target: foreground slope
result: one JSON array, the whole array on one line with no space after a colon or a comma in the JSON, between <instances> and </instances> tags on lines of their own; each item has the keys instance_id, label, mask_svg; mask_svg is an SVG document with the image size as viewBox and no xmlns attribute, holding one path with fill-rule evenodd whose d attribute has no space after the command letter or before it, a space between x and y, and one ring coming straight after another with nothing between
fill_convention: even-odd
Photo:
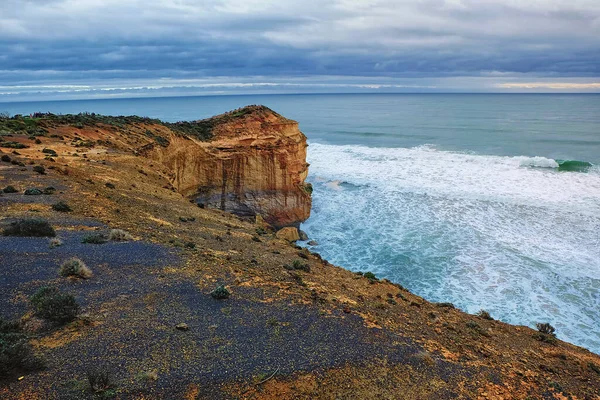
<instances>
[{"instance_id":1,"label":"foreground slope","mask_svg":"<svg viewBox=\"0 0 600 400\"><path fill-rule=\"evenodd\" d=\"M0 380L0 398L22 399L75 398L401 398L561 398L594 399L600 397L600 357L586 350L539 334L533 330L463 313L448 304L432 304L395 284L351 273L285 241L277 239L268 226L221 211L236 211L245 218L259 212L275 226L295 224L309 216L310 191L306 185L305 140L298 134L297 125L263 107L249 107L204 122L172 124L134 117L116 118L97 116L40 116L2 121L4 163L0 162L0 186L13 185L18 192L0 195L0 224L4 226L20 218L46 218L64 244L50 250L47 238L0 236L0 317L21 320L37 353L46 358L46 368L36 372L14 371ZM82 308L78 319L61 328L44 329L32 315L31 295L43 285L52 285L73 294ZM71 257L81 258L95 274L89 279L64 278L58 274L59 265ZM98 244L81 243L84 237L120 228L133 235L133 240ZM111 375L110 388L95 393L89 389L86 373L100 366ZM227 300L214 300L209 294L221 282L232 292ZM25 188L56 189L40 195L23 195ZM62 213L51 207L61 200L73 209ZM33 170L42 164L45 168L44 175ZM216 170L208 184L203 177Z\"/></svg>"}]
</instances>

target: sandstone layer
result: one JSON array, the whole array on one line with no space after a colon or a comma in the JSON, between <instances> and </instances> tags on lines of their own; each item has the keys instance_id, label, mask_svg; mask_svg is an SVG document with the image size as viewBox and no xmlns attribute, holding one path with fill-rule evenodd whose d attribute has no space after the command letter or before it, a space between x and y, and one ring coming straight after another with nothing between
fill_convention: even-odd
<instances>
[{"instance_id":1,"label":"sandstone layer","mask_svg":"<svg viewBox=\"0 0 600 400\"><path fill-rule=\"evenodd\" d=\"M306 160L307 139L300 130L296 121L287 119L263 106L251 106L195 123L208 127L211 140L202 140L190 135L171 134L168 147L155 146L145 154L160 162L172 172L172 184L178 192L195 200L200 207L216 208L243 216L261 215L268 223L276 227L297 225L309 217L311 205L310 186L304 183L309 169Z\"/></svg>"}]
</instances>

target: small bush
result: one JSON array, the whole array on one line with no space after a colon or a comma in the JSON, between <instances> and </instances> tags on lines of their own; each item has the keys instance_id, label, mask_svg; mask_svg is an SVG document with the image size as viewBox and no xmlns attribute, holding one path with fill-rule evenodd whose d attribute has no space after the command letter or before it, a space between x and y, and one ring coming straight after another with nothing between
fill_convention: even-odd
<instances>
[{"instance_id":1,"label":"small bush","mask_svg":"<svg viewBox=\"0 0 600 400\"><path fill-rule=\"evenodd\" d=\"M67 277L72 276L78 277L84 279L90 279L93 275L92 271L87 267L83 261L77 258L71 258L62 264L60 268L60 275Z\"/></svg>"},{"instance_id":2,"label":"small bush","mask_svg":"<svg viewBox=\"0 0 600 400\"><path fill-rule=\"evenodd\" d=\"M33 171L39 174L45 174L45 169L44 167L40 165L37 165L32 168Z\"/></svg>"},{"instance_id":3,"label":"small bush","mask_svg":"<svg viewBox=\"0 0 600 400\"><path fill-rule=\"evenodd\" d=\"M591 362L588 363L588 368L595 372L596 373L600 375L600 367L597 365Z\"/></svg>"},{"instance_id":4,"label":"small bush","mask_svg":"<svg viewBox=\"0 0 600 400\"><path fill-rule=\"evenodd\" d=\"M115 185L109 182L105 183L105 185L106 187L111 189L115 189Z\"/></svg>"},{"instance_id":5,"label":"small bush","mask_svg":"<svg viewBox=\"0 0 600 400\"><path fill-rule=\"evenodd\" d=\"M229 298L231 293L229 291L224 285L218 285L214 290L210 292L210 295L215 299L225 299Z\"/></svg>"},{"instance_id":6,"label":"small bush","mask_svg":"<svg viewBox=\"0 0 600 400\"><path fill-rule=\"evenodd\" d=\"M42 191L36 188L29 188L24 191L24 195L42 195L43 193Z\"/></svg>"},{"instance_id":7,"label":"small bush","mask_svg":"<svg viewBox=\"0 0 600 400\"><path fill-rule=\"evenodd\" d=\"M13 142L4 142L0 143L0 147L18 149L22 149L27 148L30 146L17 142Z\"/></svg>"},{"instance_id":8,"label":"small bush","mask_svg":"<svg viewBox=\"0 0 600 400\"><path fill-rule=\"evenodd\" d=\"M35 315L47 320L61 325L74 320L79 310L79 306L72 295L61 293L57 288L45 286L39 289L30 299L30 301L34 308Z\"/></svg>"},{"instance_id":9,"label":"small bush","mask_svg":"<svg viewBox=\"0 0 600 400\"><path fill-rule=\"evenodd\" d=\"M34 370L42 367L42 362L34 354L32 348L27 339L27 337L22 331L18 322L8 322L0 318L0 377L6 376L13 372L25 370Z\"/></svg>"},{"instance_id":10,"label":"small bush","mask_svg":"<svg viewBox=\"0 0 600 400\"><path fill-rule=\"evenodd\" d=\"M536 323L537 328L540 333L552 336L555 336L555 329L553 326L548 323Z\"/></svg>"},{"instance_id":11,"label":"small bush","mask_svg":"<svg viewBox=\"0 0 600 400\"><path fill-rule=\"evenodd\" d=\"M49 246L51 249L54 248L58 247L63 245L63 243L61 239L57 238L51 238L49 242Z\"/></svg>"},{"instance_id":12,"label":"small bush","mask_svg":"<svg viewBox=\"0 0 600 400\"><path fill-rule=\"evenodd\" d=\"M8 236L31 237L55 237L56 235L55 231L49 223L42 219L22 219L12 223L8 227L4 228L3 235Z\"/></svg>"},{"instance_id":13,"label":"small bush","mask_svg":"<svg viewBox=\"0 0 600 400\"><path fill-rule=\"evenodd\" d=\"M47 187L43 190L43 194L46 195L51 195L55 193L56 191L56 189L54 187L50 186L48 187Z\"/></svg>"},{"instance_id":14,"label":"small bush","mask_svg":"<svg viewBox=\"0 0 600 400\"><path fill-rule=\"evenodd\" d=\"M72 208L66 203L62 201L52 205L52 209L59 212L68 212L72 211Z\"/></svg>"},{"instance_id":15,"label":"small bush","mask_svg":"<svg viewBox=\"0 0 600 400\"><path fill-rule=\"evenodd\" d=\"M89 234L91 235L87 235L82 239L82 243L89 244L103 244L107 242L108 241L106 237L102 234Z\"/></svg>"},{"instance_id":16,"label":"small bush","mask_svg":"<svg viewBox=\"0 0 600 400\"><path fill-rule=\"evenodd\" d=\"M307 263L303 263L301 260L297 259L292 262L292 268L295 270L301 270L306 272L310 272L310 265Z\"/></svg>"},{"instance_id":17,"label":"small bush","mask_svg":"<svg viewBox=\"0 0 600 400\"><path fill-rule=\"evenodd\" d=\"M367 272L363 274L364 277L368 279L371 283L374 283L378 281L379 279L376 277L374 273L370 272Z\"/></svg>"},{"instance_id":18,"label":"small bush","mask_svg":"<svg viewBox=\"0 0 600 400\"><path fill-rule=\"evenodd\" d=\"M439 302L441 303L436 303L436 306L443 308L455 309L455 307L453 303L445 302Z\"/></svg>"},{"instance_id":19,"label":"small bush","mask_svg":"<svg viewBox=\"0 0 600 400\"><path fill-rule=\"evenodd\" d=\"M482 309L483 310L478 311L476 315L481 318L488 320L493 320L493 319L489 313L489 312L486 311Z\"/></svg>"},{"instance_id":20,"label":"small bush","mask_svg":"<svg viewBox=\"0 0 600 400\"><path fill-rule=\"evenodd\" d=\"M49 154L53 156L57 156L57 155L56 151L53 150L48 148L44 148L42 151L42 153Z\"/></svg>"},{"instance_id":21,"label":"small bush","mask_svg":"<svg viewBox=\"0 0 600 400\"><path fill-rule=\"evenodd\" d=\"M86 374L90 390L95 393L100 393L109 390L112 386L111 378L109 370L105 367L98 367L100 368L88 369L86 372Z\"/></svg>"},{"instance_id":22,"label":"small bush","mask_svg":"<svg viewBox=\"0 0 600 400\"><path fill-rule=\"evenodd\" d=\"M119 229L112 229L109 234L109 240L112 241L129 241L133 240L133 237L127 232L123 230Z\"/></svg>"},{"instance_id":23,"label":"small bush","mask_svg":"<svg viewBox=\"0 0 600 400\"><path fill-rule=\"evenodd\" d=\"M539 341L553 345L555 345L557 341L557 339L552 335L550 335L538 332L533 335L534 338Z\"/></svg>"},{"instance_id":24,"label":"small bush","mask_svg":"<svg viewBox=\"0 0 600 400\"><path fill-rule=\"evenodd\" d=\"M5 154L0 157L1 161L6 162L10 162L11 160L10 156L9 156Z\"/></svg>"},{"instance_id":25,"label":"small bush","mask_svg":"<svg viewBox=\"0 0 600 400\"><path fill-rule=\"evenodd\" d=\"M10 186L6 186L3 190L4 193L17 193L18 191L14 186L8 185Z\"/></svg>"}]
</instances>

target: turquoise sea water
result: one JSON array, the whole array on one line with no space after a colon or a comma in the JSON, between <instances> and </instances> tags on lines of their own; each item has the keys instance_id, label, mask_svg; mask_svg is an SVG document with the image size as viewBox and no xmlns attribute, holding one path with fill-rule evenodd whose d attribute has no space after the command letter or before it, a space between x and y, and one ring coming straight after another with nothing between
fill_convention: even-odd
<instances>
[{"instance_id":1,"label":"turquoise sea water","mask_svg":"<svg viewBox=\"0 0 600 400\"><path fill-rule=\"evenodd\" d=\"M170 121L199 119L248 104L265 104L289 118L296 119L309 139L310 180L314 186L312 216L302 227L319 244L313 248L329 260L352 270L370 271L398 282L431 301L449 301L471 313L486 308L495 318L512 323L534 326L536 322L549 322L557 328L558 337L600 353L600 151L600 95L403 94L399 95L298 95L136 99L0 104L0 110L14 114L41 111L70 114L85 111L116 115L138 114Z\"/></svg>"}]
</instances>

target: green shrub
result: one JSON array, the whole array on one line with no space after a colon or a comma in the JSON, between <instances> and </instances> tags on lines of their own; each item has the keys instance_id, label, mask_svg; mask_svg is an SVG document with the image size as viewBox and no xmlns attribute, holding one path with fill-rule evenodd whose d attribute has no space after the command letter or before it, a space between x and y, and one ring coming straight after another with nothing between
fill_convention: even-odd
<instances>
[{"instance_id":1,"label":"green shrub","mask_svg":"<svg viewBox=\"0 0 600 400\"><path fill-rule=\"evenodd\" d=\"M11 160L10 156L9 156L5 154L1 156L0 160L4 162L10 162Z\"/></svg>"},{"instance_id":2,"label":"green shrub","mask_svg":"<svg viewBox=\"0 0 600 400\"><path fill-rule=\"evenodd\" d=\"M42 219L21 219L4 228L3 235L8 236L31 237L52 237L56 236L55 230L52 227L48 222Z\"/></svg>"},{"instance_id":3,"label":"green shrub","mask_svg":"<svg viewBox=\"0 0 600 400\"><path fill-rule=\"evenodd\" d=\"M32 168L33 171L38 173L39 174L45 174L45 169L44 167L40 165L37 165Z\"/></svg>"},{"instance_id":4,"label":"green shrub","mask_svg":"<svg viewBox=\"0 0 600 400\"><path fill-rule=\"evenodd\" d=\"M86 370L86 374L90 390L95 393L100 393L108 391L112 386L110 371L105 367L99 367L95 368Z\"/></svg>"},{"instance_id":5,"label":"green shrub","mask_svg":"<svg viewBox=\"0 0 600 400\"><path fill-rule=\"evenodd\" d=\"M60 325L67 323L75 319L80 307L72 295L61 293L57 288L45 286L39 289L30 299L35 315Z\"/></svg>"},{"instance_id":6,"label":"green shrub","mask_svg":"<svg viewBox=\"0 0 600 400\"><path fill-rule=\"evenodd\" d=\"M441 303L436 303L436 306L443 308L455 309L455 307L453 303L447 302L439 302Z\"/></svg>"},{"instance_id":7,"label":"green shrub","mask_svg":"<svg viewBox=\"0 0 600 400\"><path fill-rule=\"evenodd\" d=\"M371 283L377 282L379 280L374 273L370 272L367 272L363 274L364 277L368 279Z\"/></svg>"},{"instance_id":8,"label":"green shrub","mask_svg":"<svg viewBox=\"0 0 600 400\"><path fill-rule=\"evenodd\" d=\"M43 153L49 154L53 156L57 156L57 155L56 151L52 150L52 149L45 148L42 150L42 154Z\"/></svg>"},{"instance_id":9,"label":"green shrub","mask_svg":"<svg viewBox=\"0 0 600 400\"><path fill-rule=\"evenodd\" d=\"M297 270L301 270L306 272L310 272L310 266L308 263L304 263L299 259L297 259L292 262L292 269Z\"/></svg>"},{"instance_id":10,"label":"green shrub","mask_svg":"<svg viewBox=\"0 0 600 400\"><path fill-rule=\"evenodd\" d=\"M61 265L60 270L60 275L67 277L72 276L78 277L84 279L90 279L93 275L92 271L87 267L83 261L79 259L74 257L66 261Z\"/></svg>"},{"instance_id":11,"label":"green shrub","mask_svg":"<svg viewBox=\"0 0 600 400\"><path fill-rule=\"evenodd\" d=\"M42 191L36 188L29 188L24 191L24 195L42 195L43 193Z\"/></svg>"},{"instance_id":12,"label":"green shrub","mask_svg":"<svg viewBox=\"0 0 600 400\"><path fill-rule=\"evenodd\" d=\"M26 336L22 331L18 322L8 322L0 318L0 377L6 376L13 372L24 370L33 370L38 369L43 366L42 361L35 356Z\"/></svg>"},{"instance_id":13,"label":"green shrub","mask_svg":"<svg viewBox=\"0 0 600 400\"><path fill-rule=\"evenodd\" d=\"M52 209L59 212L68 212L72 211L72 208L66 203L62 201L52 205Z\"/></svg>"},{"instance_id":14,"label":"green shrub","mask_svg":"<svg viewBox=\"0 0 600 400\"><path fill-rule=\"evenodd\" d=\"M44 189L42 193L45 195L51 195L55 193L56 191L56 189L54 187L50 186Z\"/></svg>"},{"instance_id":15,"label":"green shrub","mask_svg":"<svg viewBox=\"0 0 600 400\"><path fill-rule=\"evenodd\" d=\"M17 142L13 142L2 142L0 143L0 147L18 149L22 149L27 148L30 146Z\"/></svg>"},{"instance_id":16,"label":"green shrub","mask_svg":"<svg viewBox=\"0 0 600 400\"><path fill-rule=\"evenodd\" d=\"M18 191L14 186L8 185L3 190L4 193L17 193Z\"/></svg>"},{"instance_id":17,"label":"green shrub","mask_svg":"<svg viewBox=\"0 0 600 400\"><path fill-rule=\"evenodd\" d=\"M210 294L213 298L218 299L226 299L231 296L229 295L231 294L227 288L226 289L224 285L218 285L214 290L210 292Z\"/></svg>"},{"instance_id":18,"label":"green shrub","mask_svg":"<svg viewBox=\"0 0 600 400\"><path fill-rule=\"evenodd\" d=\"M106 237L102 234L90 234L85 236L82 240L82 243L89 244L103 244L107 242L108 241Z\"/></svg>"}]
</instances>

